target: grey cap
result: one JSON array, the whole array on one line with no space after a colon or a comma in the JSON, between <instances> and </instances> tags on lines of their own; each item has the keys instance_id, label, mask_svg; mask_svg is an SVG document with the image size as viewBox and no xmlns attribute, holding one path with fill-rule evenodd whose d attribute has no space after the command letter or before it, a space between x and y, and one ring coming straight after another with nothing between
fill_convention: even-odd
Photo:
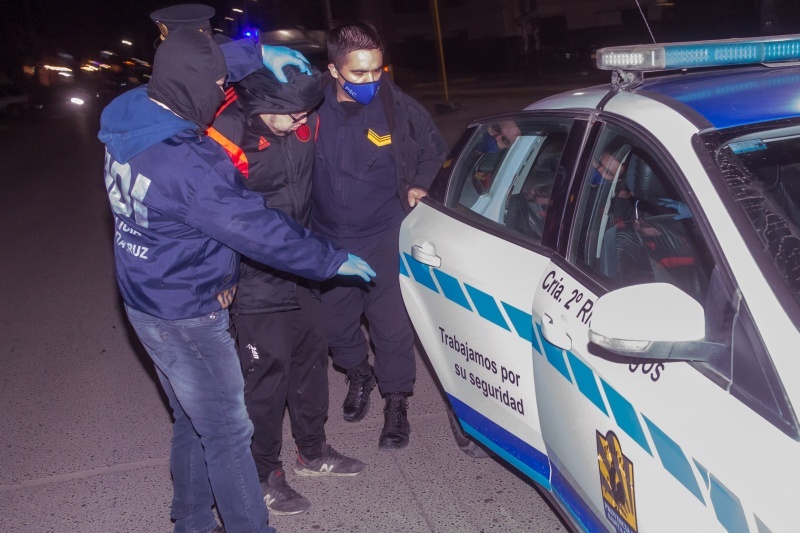
<instances>
[{"instance_id":1,"label":"grey cap","mask_svg":"<svg viewBox=\"0 0 800 533\"><path fill-rule=\"evenodd\" d=\"M150 18L156 23L162 35L162 39L166 37L170 31L174 30L180 27L187 27L201 32L211 34L211 29L210 20L215 14L215 8L202 4L180 4L160 9L151 13Z\"/></svg>"}]
</instances>

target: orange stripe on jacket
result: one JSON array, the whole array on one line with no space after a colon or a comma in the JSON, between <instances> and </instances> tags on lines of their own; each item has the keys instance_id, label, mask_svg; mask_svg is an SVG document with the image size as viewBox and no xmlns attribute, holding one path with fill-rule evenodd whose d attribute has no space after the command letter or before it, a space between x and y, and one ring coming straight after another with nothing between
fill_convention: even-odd
<instances>
[{"instance_id":1,"label":"orange stripe on jacket","mask_svg":"<svg viewBox=\"0 0 800 533\"><path fill-rule=\"evenodd\" d=\"M223 147L223 148L228 154L236 168L243 174L247 180L249 177L249 163L246 156L241 148L240 148L217 130L210 126L206 132L207 135Z\"/></svg>"},{"instance_id":2,"label":"orange stripe on jacket","mask_svg":"<svg viewBox=\"0 0 800 533\"><path fill-rule=\"evenodd\" d=\"M225 92L225 99L216 113L215 117L220 115L229 105L237 100L238 96L233 88L234 87L229 87Z\"/></svg>"}]
</instances>

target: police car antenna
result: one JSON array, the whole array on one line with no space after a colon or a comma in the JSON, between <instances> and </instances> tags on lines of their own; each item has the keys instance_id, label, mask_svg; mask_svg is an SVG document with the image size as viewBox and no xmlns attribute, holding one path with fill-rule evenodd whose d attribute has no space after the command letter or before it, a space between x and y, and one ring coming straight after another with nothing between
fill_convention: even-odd
<instances>
[{"instance_id":1,"label":"police car antenna","mask_svg":"<svg viewBox=\"0 0 800 533\"><path fill-rule=\"evenodd\" d=\"M635 0L638 8L646 26L653 42L654 44L658 44L653 34L648 22L639 2L639 0Z\"/></svg>"}]
</instances>

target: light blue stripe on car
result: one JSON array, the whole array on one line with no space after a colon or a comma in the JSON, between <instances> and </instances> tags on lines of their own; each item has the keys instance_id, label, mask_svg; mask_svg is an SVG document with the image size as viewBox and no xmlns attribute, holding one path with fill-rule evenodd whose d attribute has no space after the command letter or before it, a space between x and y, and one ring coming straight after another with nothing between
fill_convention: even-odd
<instances>
[{"instance_id":1,"label":"light blue stripe on car","mask_svg":"<svg viewBox=\"0 0 800 533\"><path fill-rule=\"evenodd\" d=\"M680 446L671 439L656 425L645 416L643 416L652 438L660 459L665 469L669 472L701 502L705 505L707 505L698 485L690 464Z\"/></svg>"},{"instance_id":2,"label":"light blue stripe on car","mask_svg":"<svg viewBox=\"0 0 800 533\"><path fill-rule=\"evenodd\" d=\"M572 382L567 365L564 359L563 350L544 340L542 343L545 356L550 363L567 381ZM540 324L536 323L535 327L539 338L543 338Z\"/></svg>"},{"instance_id":3,"label":"light blue stripe on car","mask_svg":"<svg viewBox=\"0 0 800 533\"><path fill-rule=\"evenodd\" d=\"M433 273L440 286L445 297L468 310L472 311L470 304L461 288L459 281L455 278L445 273L438 269L434 269Z\"/></svg>"},{"instance_id":4,"label":"light blue stripe on car","mask_svg":"<svg viewBox=\"0 0 800 533\"><path fill-rule=\"evenodd\" d=\"M502 315L498 306L494 298L490 295L465 283L464 285L479 315L489 321L509 331L511 331Z\"/></svg>"},{"instance_id":5,"label":"light blue stripe on car","mask_svg":"<svg viewBox=\"0 0 800 533\"><path fill-rule=\"evenodd\" d=\"M669 472L690 492L703 503L704 499L692 470L692 462L710 489L711 499L718 521L729 532L747 531L747 523L740 500L693 458L690 462L678 444L642 414L665 471ZM572 352L564 352L542 338L540 323L535 323L527 330L526 323L532 323L532 316L506 303L501 301L504 309L516 332L521 338L531 341L533 349L545 356L550 364L566 379L571 382L570 367L575 378L575 384L583 396L608 416L597 382L598 377L591 368ZM600 381L617 425L653 457L652 452L645 436L645 431L632 404L600 377ZM550 489L550 480L540 481L541 475L524 462L525 457L513 455L506 457L509 452L499 446L508 439L520 439L498 426L503 431L493 435L502 442L497 442L483 435L480 428L472 426L467 419L463 421L469 428L468 432L545 488ZM437 269L433 269L416 261L409 255L404 253L409 269L405 271L401 258L401 275L410 277L422 285L438 293L431 274L432 269L444 292L448 282L464 296L458 279ZM472 300L477 314L492 323L512 332L502 315L494 297L467 284L463 284ZM755 516L760 533L770 533L769 529ZM459 296L452 294L444 297L463 307L472 310L456 300ZM451 402L458 400L449 395Z\"/></svg>"},{"instance_id":6,"label":"light blue stripe on car","mask_svg":"<svg viewBox=\"0 0 800 533\"><path fill-rule=\"evenodd\" d=\"M404 276L409 277L409 274L403 258L401 254L399 257L399 271L400 275Z\"/></svg>"},{"instance_id":7,"label":"light blue stripe on car","mask_svg":"<svg viewBox=\"0 0 800 533\"><path fill-rule=\"evenodd\" d=\"M698 460L693 459L693 461L696 467L700 473L703 480L707 488L709 487L709 483L708 472L706 468L697 461Z\"/></svg>"},{"instance_id":8,"label":"light blue stripe on car","mask_svg":"<svg viewBox=\"0 0 800 533\"><path fill-rule=\"evenodd\" d=\"M502 301L501 303L504 309L518 335L525 340L529 342L533 342L533 327L531 314L530 314Z\"/></svg>"},{"instance_id":9,"label":"light blue stripe on car","mask_svg":"<svg viewBox=\"0 0 800 533\"><path fill-rule=\"evenodd\" d=\"M601 382L607 399L615 420L620 428L642 447L646 452L652 456L652 452L646 438L636 412L631 403L620 394L614 388L601 378Z\"/></svg>"},{"instance_id":10,"label":"light blue stripe on car","mask_svg":"<svg viewBox=\"0 0 800 533\"><path fill-rule=\"evenodd\" d=\"M591 369L571 352L567 352L567 357L575 378L576 384L583 395L587 397L597 408L607 416L609 416L604 403L594 374Z\"/></svg>"},{"instance_id":11,"label":"light blue stripe on car","mask_svg":"<svg viewBox=\"0 0 800 533\"><path fill-rule=\"evenodd\" d=\"M414 280L437 293L439 292L435 284L431 275L431 270L429 266L419 262L409 255L404 253L409 269Z\"/></svg>"},{"instance_id":12,"label":"light blue stripe on car","mask_svg":"<svg viewBox=\"0 0 800 533\"><path fill-rule=\"evenodd\" d=\"M732 493L712 474L710 476L710 495L716 515L718 520L729 533L749 532L749 528L739 499Z\"/></svg>"}]
</instances>

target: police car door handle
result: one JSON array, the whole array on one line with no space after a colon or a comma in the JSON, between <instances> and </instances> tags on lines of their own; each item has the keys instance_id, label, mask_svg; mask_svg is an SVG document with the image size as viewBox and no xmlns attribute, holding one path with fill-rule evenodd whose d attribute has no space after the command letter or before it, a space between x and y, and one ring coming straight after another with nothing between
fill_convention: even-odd
<instances>
[{"instance_id":1,"label":"police car door handle","mask_svg":"<svg viewBox=\"0 0 800 533\"><path fill-rule=\"evenodd\" d=\"M542 334L545 339L552 344L561 349L568 350L572 349L572 341L570 335L567 333L566 322L563 316L560 316L555 319L545 312L542 316Z\"/></svg>"},{"instance_id":2,"label":"police car door handle","mask_svg":"<svg viewBox=\"0 0 800 533\"><path fill-rule=\"evenodd\" d=\"M417 261L435 268L439 268L442 262L440 257L436 254L436 248L434 244L429 241L425 241L420 245L412 245L411 256Z\"/></svg>"}]
</instances>

